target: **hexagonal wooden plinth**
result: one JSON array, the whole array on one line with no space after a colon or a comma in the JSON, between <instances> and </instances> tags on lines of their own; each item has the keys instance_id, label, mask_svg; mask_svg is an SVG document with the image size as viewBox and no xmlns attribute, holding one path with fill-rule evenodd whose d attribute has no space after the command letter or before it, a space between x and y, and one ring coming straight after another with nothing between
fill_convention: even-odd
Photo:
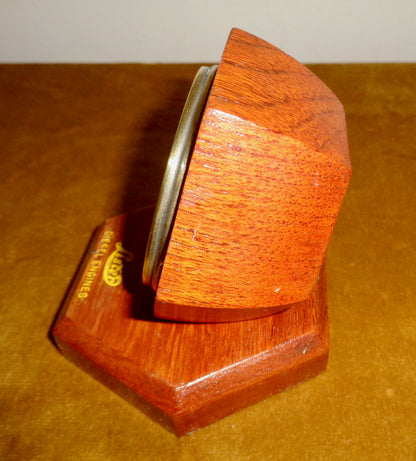
<instances>
[{"instance_id":1,"label":"hexagonal wooden plinth","mask_svg":"<svg viewBox=\"0 0 416 461\"><path fill-rule=\"evenodd\" d=\"M107 220L95 235L71 288L53 329L53 336L65 356L106 385L178 435L183 435L314 376L325 369L328 355L328 330L325 274L323 269L314 289L307 301L292 305L285 311L260 319L226 323L177 323L159 320L153 317L154 295L140 284L140 275L153 209L145 209L132 214L118 216Z\"/></svg>"}]
</instances>

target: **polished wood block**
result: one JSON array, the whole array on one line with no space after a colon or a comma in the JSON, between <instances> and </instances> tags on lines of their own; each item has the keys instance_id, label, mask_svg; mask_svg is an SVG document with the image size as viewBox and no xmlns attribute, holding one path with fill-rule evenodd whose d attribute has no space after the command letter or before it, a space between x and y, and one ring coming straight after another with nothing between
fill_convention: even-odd
<instances>
[{"instance_id":1,"label":"polished wood block","mask_svg":"<svg viewBox=\"0 0 416 461\"><path fill-rule=\"evenodd\" d=\"M328 355L328 336L326 278L323 268L307 300L290 306L280 313L257 319L225 323L184 323L159 320L153 316L154 294L138 282L143 261L147 238L153 213L153 207L130 214L122 215L109 219L96 232L72 285L53 329L55 341L65 356L166 427L180 435L186 434L316 375L325 369Z\"/></svg>"},{"instance_id":2,"label":"polished wood block","mask_svg":"<svg viewBox=\"0 0 416 461\"><path fill-rule=\"evenodd\" d=\"M232 29L207 101L184 184L162 270L155 301L155 315L160 318L184 321L226 321L259 317L284 309L290 304L306 300L317 278L350 177L350 166L344 110L334 93L307 68L277 48L241 30Z\"/></svg>"}]
</instances>

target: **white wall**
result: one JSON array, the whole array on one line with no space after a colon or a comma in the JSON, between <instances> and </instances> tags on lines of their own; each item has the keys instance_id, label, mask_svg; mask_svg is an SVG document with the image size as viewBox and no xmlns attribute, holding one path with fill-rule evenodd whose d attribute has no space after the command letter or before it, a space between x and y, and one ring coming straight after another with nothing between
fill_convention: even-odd
<instances>
[{"instance_id":1,"label":"white wall","mask_svg":"<svg viewBox=\"0 0 416 461\"><path fill-rule=\"evenodd\" d=\"M303 62L343 62L416 61L416 0L179 0L0 0L0 62L214 62L219 60L231 26L239 27L272 43Z\"/></svg>"}]
</instances>

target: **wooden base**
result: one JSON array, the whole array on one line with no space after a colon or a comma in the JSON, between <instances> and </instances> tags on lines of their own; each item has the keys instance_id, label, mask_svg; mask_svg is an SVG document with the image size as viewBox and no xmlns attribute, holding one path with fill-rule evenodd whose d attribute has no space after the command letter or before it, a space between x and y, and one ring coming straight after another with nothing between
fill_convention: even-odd
<instances>
[{"instance_id":1,"label":"wooden base","mask_svg":"<svg viewBox=\"0 0 416 461\"><path fill-rule=\"evenodd\" d=\"M178 435L184 435L316 375L325 369L329 350L326 291L326 276L323 268L315 287L307 301L295 304L283 312L259 319L227 323L176 323L156 319L153 315L154 294L140 284L140 276L153 209L148 209L108 219L96 233L69 292L53 329L53 335L58 346L66 357Z\"/></svg>"}]
</instances>

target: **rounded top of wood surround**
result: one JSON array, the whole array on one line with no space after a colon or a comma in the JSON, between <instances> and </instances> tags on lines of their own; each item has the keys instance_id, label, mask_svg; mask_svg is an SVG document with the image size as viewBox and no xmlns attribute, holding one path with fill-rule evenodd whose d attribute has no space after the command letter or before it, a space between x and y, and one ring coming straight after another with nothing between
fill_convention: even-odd
<instances>
[{"instance_id":1,"label":"rounded top of wood surround","mask_svg":"<svg viewBox=\"0 0 416 461\"><path fill-rule=\"evenodd\" d=\"M350 164L343 107L334 94L315 75L294 59L273 46L241 30L232 29L206 104L184 183L165 256L155 299L155 313L157 317L183 321L229 321L258 317L276 312L307 298L317 279L350 175Z\"/></svg>"}]
</instances>

